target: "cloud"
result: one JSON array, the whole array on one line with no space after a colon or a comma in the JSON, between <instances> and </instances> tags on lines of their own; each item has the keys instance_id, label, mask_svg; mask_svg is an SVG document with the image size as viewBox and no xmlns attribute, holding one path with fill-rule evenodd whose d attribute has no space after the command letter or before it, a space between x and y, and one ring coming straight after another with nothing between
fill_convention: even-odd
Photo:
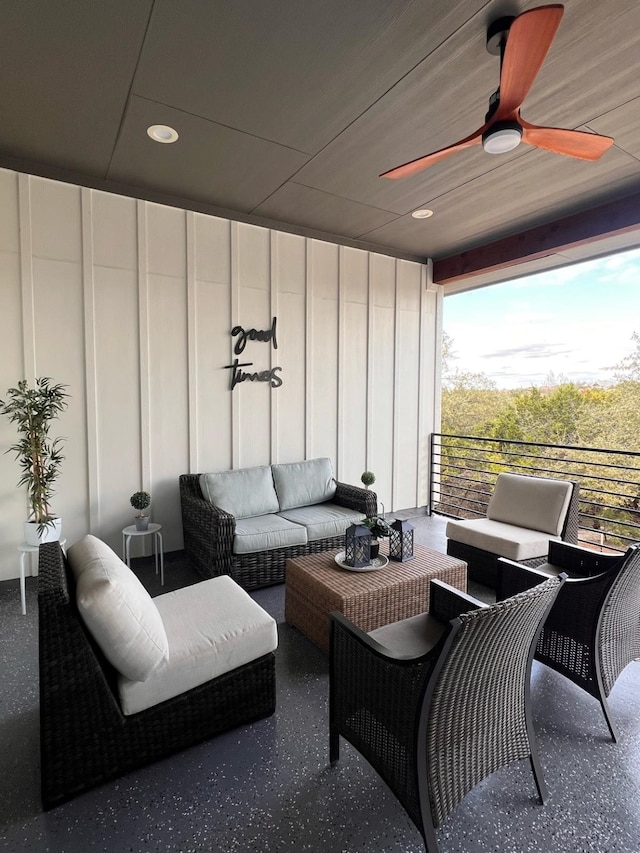
<instances>
[{"instance_id":1,"label":"cloud","mask_svg":"<svg viewBox=\"0 0 640 853\"><path fill-rule=\"evenodd\" d=\"M552 372L580 383L607 383L613 378L611 368L632 350L631 333L640 329L640 249L587 262L452 296L444 300L444 327L453 339L458 369L484 373L501 387L529 387L543 381Z\"/></svg>"},{"instance_id":2,"label":"cloud","mask_svg":"<svg viewBox=\"0 0 640 853\"><path fill-rule=\"evenodd\" d=\"M482 354L484 358L509 358L520 357L528 359L536 358L555 358L561 355L567 355L574 351L569 348L561 348L561 344L539 344L534 343L526 345Z\"/></svg>"}]
</instances>

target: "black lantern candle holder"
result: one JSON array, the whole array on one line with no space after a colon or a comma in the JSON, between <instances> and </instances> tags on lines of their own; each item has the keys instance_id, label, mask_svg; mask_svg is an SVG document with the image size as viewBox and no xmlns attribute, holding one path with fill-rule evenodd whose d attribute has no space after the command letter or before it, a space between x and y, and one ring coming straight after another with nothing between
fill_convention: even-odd
<instances>
[{"instance_id":1,"label":"black lantern candle holder","mask_svg":"<svg viewBox=\"0 0 640 853\"><path fill-rule=\"evenodd\" d=\"M367 526L354 524L347 528L345 532L345 553L344 560L345 564L354 568L369 566L371 563L370 551L371 541L371 534Z\"/></svg>"},{"instance_id":2,"label":"black lantern candle holder","mask_svg":"<svg viewBox=\"0 0 640 853\"><path fill-rule=\"evenodd\" d=\"M389 542L389 557L391 560L403 562L413 559L414 555L414 527L408 522L400 520L396 520L390 525L391 531Z\"/></svg>"}]
</instances>

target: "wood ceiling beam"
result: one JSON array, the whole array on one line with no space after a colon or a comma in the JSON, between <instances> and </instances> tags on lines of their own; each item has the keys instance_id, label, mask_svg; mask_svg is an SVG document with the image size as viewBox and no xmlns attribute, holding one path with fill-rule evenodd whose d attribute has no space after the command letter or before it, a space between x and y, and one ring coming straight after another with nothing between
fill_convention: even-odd
<instances>
[{"instance_id":1,"label":"wood ceiling beam","mask_svg":"<svg viewBox=\"0 0 640 853\"><path fill-rule=\"evenodd\" d=\"M640 228L640 192L528 230L464 252L433 261L433 282L444 285L535 260L587 243L632 231Z\"/></svg>"}]
</instances>

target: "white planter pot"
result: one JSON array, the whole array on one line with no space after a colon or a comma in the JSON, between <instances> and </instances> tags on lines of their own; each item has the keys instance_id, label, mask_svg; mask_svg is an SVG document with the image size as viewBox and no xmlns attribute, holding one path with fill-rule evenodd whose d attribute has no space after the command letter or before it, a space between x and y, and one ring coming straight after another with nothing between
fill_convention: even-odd
<instances>
[{"instance_id":1,"label":"white planter pot","mask_svg":"<svg viewBox=\"0 0 640 853\"><path fill-rule=\"evenodd\" d=\"M56 518L44 528L41 535L38 532L38 524L34 522L24 522L24 537L27 544L34 546L38 546L44 542L57 541L61 539L62 527L62 519Z\"/></svg>"},{"instance_id":2,"label":"white planter pot","mask_svg":"<svg viewBox=\"0 0 640 853\"><path fill-rule=\"evenodd\" d=\"M139 517L138 515L135 519L135 523L137 531L147 531L150 521L150 516L145 516Z\"/></svg>"}]
</instances>

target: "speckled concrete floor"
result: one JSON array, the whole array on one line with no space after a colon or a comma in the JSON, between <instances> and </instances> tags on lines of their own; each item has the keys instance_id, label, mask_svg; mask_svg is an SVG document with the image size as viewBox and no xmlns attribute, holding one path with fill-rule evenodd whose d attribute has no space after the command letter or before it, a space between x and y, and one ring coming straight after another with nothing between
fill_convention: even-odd
<instances>
[{"instance_id":1,"label":"speckled concrete floor","mask_svg":"<svg viewBox=\"0 0 640 853\"><path fill-rule=\"evenodd\" d=\"M161 851L235 853L417 853L423 849L419 834L376 774L350 746L343 743L340 763L328 766L327 704L328 670L326 657L296 631L283 624L283 586L257 591L255 597L279 622L280 644L277 657L278 708L273 717L228 733L88 793L45 814L39 805L38 704L36 578L28 580L28 616L20 616L18 581L0 582L0 851L53 851L63 853ZM614 688L610 702L622 736L618 745L611 743L598 703L555 673L535 663L532 689L535 725L550 798L546 806L538 806L528 762L522 762L492 775L468 795L438 834L443 853L640 853L640 663L631 663ZM195 580L179 555L167 555L165 591ZM444 551L443 519L423 519L417 528L420 541ZM152 570L144 561L135 568L153 595L161 591Z\"/></svg>"}]
</instances>

